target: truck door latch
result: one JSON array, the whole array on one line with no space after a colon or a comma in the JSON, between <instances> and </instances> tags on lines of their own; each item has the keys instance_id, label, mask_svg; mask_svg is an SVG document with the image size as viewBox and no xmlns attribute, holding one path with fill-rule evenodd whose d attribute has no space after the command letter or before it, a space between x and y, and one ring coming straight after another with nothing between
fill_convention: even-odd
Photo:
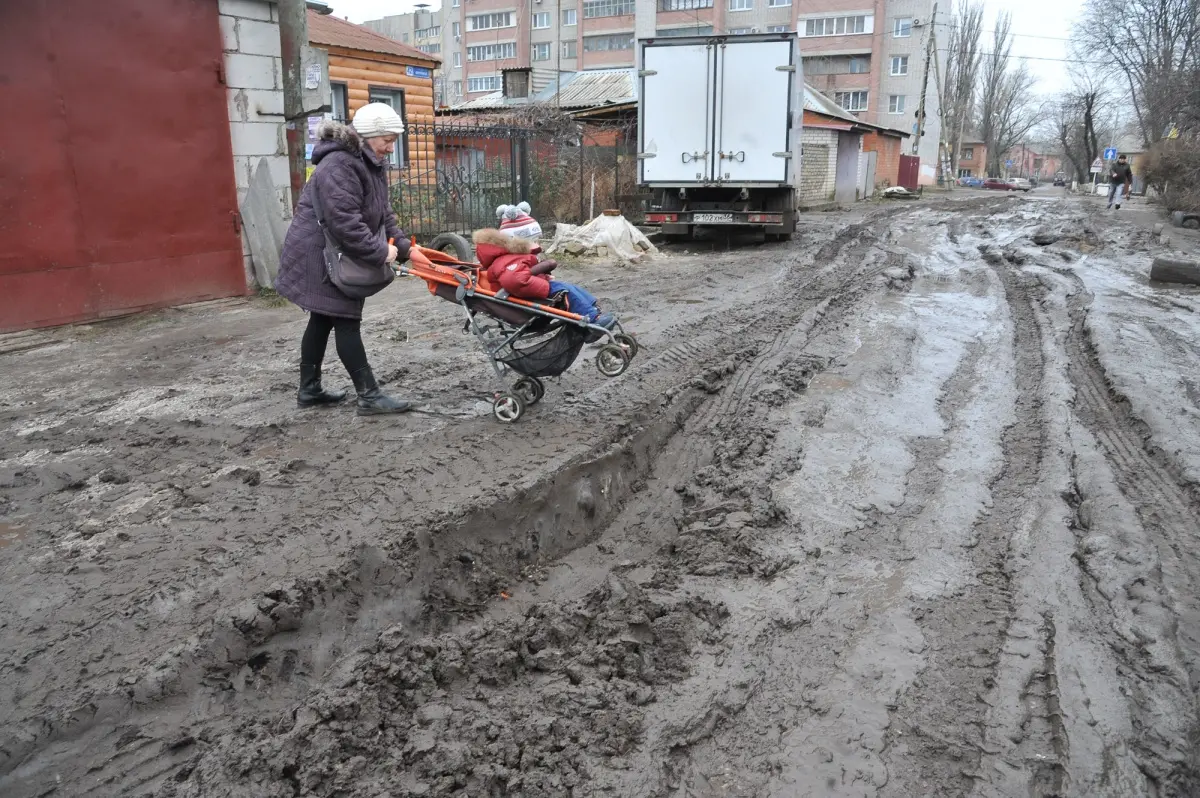
<instances>
[{"instance_id":1,"label":"truck door latch","mask_svg":"<svg viewBox=\"0 0 1200 798\"><path fill-rule=\"evenodd\" d=\"M681 154L682 163L687 163L704 160L708 157L708 152L706 151L702 153L693 152L689 154L685 152Z\"/></svg>"},{"instance_id":2,"label":"truck door latch","mask_svg":"<svg viewBox=\"0 0 1200 798\"><path fill-rule=\"evenodd\" d=\"M722 160L726 159L740 163L744 163L745 159L745 155L744 151L734 152L719 152L719 155Z\"/></svg>"}]
</instances>

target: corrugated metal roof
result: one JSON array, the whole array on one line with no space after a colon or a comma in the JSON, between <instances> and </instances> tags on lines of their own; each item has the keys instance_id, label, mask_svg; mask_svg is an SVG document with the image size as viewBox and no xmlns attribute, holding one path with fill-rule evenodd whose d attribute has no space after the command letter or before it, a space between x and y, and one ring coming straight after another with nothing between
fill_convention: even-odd
<instances>
[{"instance_id":1,"label":"corrugated metal roof","mask_svg":"<svg viewBox=\"0 0 1200 798\"><path fill-rule=\"evenodd\" d=\"M805 87L804 106L806 110L856 123L860 120L837 105L833 100L819 92L806 82Z\"/></svg>"},{"instance_id":2,"label":"corrugated metal roof","mask_svg":"<svg viewBox=\"0 0 1200 798\"><path fill-rule=\"evenodd\" d=\"M501 90L452 106L449 110L454 112L491 110L527 104L531 102L554 103L567 110L586 109L637 102L637 85L636 70L632 68L587 70L563 75L560 89L557 79L552 79L546 87L529 98L505 98Z\"/></svg>"},{"instance_id":3,"label":"corrugated metal roof","mask_svg":"<svg viewBox=\"0 0 1200 798\"><path fill-rule=\"evenodd\" d=\"M572 109L597 107L634 102L638 100L638 84L635 69L631 68L590 70L573 73L564 79L559 89L553 81L537 95L537 101L555 102L562 107Z\"/></svg>"}]
</instances>

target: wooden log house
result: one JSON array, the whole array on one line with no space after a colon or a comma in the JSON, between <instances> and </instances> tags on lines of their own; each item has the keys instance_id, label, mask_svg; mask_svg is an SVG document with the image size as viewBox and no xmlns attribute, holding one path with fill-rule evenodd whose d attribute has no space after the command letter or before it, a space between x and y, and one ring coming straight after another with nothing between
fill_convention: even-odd
<instances>
[{"instance_id":1,"label":"wooden log house","mask_svg":"<svg viewBox=\"0 0 1200 798\"><path fill-rule=\"evenodd\" d=\"M434 114L433 72L441 63L437 57L339 18L308 10L309 44L327 50L329 57L329 77L333 95L333 116L349 122L357 109L371 101L380 101L390 103L404 119L407 130L403 147L396 147L406 155L394 163L407 182L423 182L435 180L435 144L432 133Z\"/></svg>"}]
</instances>

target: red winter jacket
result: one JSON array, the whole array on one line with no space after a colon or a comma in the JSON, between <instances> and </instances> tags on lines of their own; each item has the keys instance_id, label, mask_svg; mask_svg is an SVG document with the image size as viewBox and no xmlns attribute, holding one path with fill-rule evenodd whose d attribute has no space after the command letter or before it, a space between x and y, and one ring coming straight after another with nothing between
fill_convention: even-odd
<instances>
[{"instance_id":1,"label":"red winter jacket","mask_svg":"<svg viewBox=\"0 0 1200 798\"><path fill-rule=\"evenodd\" d=\"M514 297L531 300L548 298L550 294L550 279L543 275L533 275L530 269L538 263L537 253L542 250L534 241L514 237L494 229L484 229L474 232L473 239L476 245L476 255L481 266L486 269L489 280L493 286L498 286Z\"/></svg>"}]
</instances>

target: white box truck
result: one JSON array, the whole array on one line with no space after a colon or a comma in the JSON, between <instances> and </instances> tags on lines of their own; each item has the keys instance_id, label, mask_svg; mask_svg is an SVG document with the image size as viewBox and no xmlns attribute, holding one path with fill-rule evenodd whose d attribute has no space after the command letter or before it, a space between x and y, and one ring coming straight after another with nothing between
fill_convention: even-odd
<instances>
[{"instance_id":1,"label":"white box truck","mask_svg":"<svg viewBox=\"0 0 1200 798\"><path fill-rule=\"evenodd\" d=\"M724 36L673 37L639 40L639 181L641 192L651 197L647 223L660 224L665 237L687 236L696 228L709 227L761 229L770 238L789 238L794 231L799 189L804 86L798 40L794 32Z\"/></svg>"}]
</instances>

